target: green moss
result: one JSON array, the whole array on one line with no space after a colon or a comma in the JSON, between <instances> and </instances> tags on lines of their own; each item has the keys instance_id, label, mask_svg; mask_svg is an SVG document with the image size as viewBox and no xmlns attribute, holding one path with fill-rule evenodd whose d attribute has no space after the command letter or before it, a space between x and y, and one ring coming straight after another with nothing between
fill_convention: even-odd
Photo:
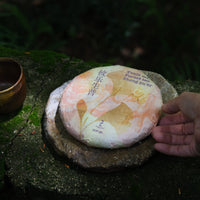
<instances>
[{"instance_id":1,"label":"green moss","mask_svg":"<svg viewBox=\"0 0 200 200\"><path fill-rule=\"evenodd\" d=\"M15 127L23 122L25 122L25 120L21 115L17 115L14 119L9 122L8 125L11 127Z\"/></svg>"},{"instance_id":2,"label":"green moss","mask_svg":"<svg viewBox=\"0 0 200 200\"><path fill-rule=\"evenodd\" d=\"M25 105L22 110L22 113L27 113L31 111L32 107L31 105Z\"/></svg>"},{"instance_id":3,"label":"green moss","mask_svg":"<svg viewBox=\"0 0 200 200\"><path fill-rule=\"evenodd\" d=\"M7 145L18 132L14 132L20 130L24 127L26 126L26 118L24 115L24 113L28 111L30 108L30 106L28 106L24 108L26 109L21 109L21 110L14 114L14 113L1 116L0 129L0 149L4 149L6 147L3 145Z\"/></svg>"},{"instance_id":4,"label":"green moss","mask_svg":"<svg viewBox=\"0 0 200 200\"><path fill-rule=\"evenodd\" d=\"M41 118L39 116L38 110L39 111L38 107L35 107L29 116L30 123L36 126L40 126L41 120Z\"/></svg>"},{"instance_id":5,"label":"green moss","mask_svg":"<svg viewBox=\"0 0 200 200\"><path fill-rule=\"evenodd\" d=\"M51 51L47 50L30 50L32 51L21 50L11 49L6 47L0 46L0 57L18 57L20 56L25 58L29 57L30 58L34 61L41 64L38 68L37 71L42 74L49 72L53 70L56 63L61 63L64 61L69 58L69 57L64 54Z\"/></svg>"},{"instance_id":6,"label":"green moss","mask_svg":"<svg viewBox=\"0 0 200 200\"><path fill-rule=\"evenodd\" d=\"M73 69L72 71L77 71L77 73L80 73L90 69L90 68L110 65L110 63L107 63L101 64L91 61L93 62L83 62L83 60L78 59L74 58L70 59L69 57L64 54L51 51L47 50L33 50L29 51L23 50L17 50L4 47L0 46L0 56L3 57L11 57L20 56L26 58L30 58L34 61L41 64L37 67L37 71L41 74L47 73L53 70L54 70L55 65L59 63L63 65L62 70L66 71L70 66L75 65L76 70ZM68 61L70 61L70 65L68 65Z\"/></svg>"},{"instance_id":7,"label":"green moss","mask_svg":"<svg viewBox=\"0 0 200 200\"><path fill-rule=\"evenodd\" d=\"M25 123L25 119L20 115L18 115L8 121L2 122L0 125L0 130L1 128L2 132L5 132L10 133L18 127L21 127L23 123L24 121Z\"/></svg>"},{"instance_id":8,"label":"green moss","mask_svg":"<svg viewBox=\"0 0 200 200\"><path fill-rule=\"evenodd\" d=\"M67 58L67 56L65 54L53 52L54 51L44 50L31 50L29 55L34 61L38 62L38 61L43 65L47 66L50 65L55 64L55 62L60 61L61 63L62 59Z\"/></svg>"},{"instance_id":9,"label":"green moss","mask_svg":"<svg viewBox=\"0 0 200 200\"><path fill-rule=\"evenodd\" d=\"M46 73L54 69L54 65L58 62L62 63L62 60L68 58L65 54L57 53L52 51L46 50L38 51L40 50L32 50L28 56L35 61L40 63L42 65L38 68L38 72L42 74L45 73Z\"/></svg>"},{"instance_id":10,"label":"green moss","mask_svg":"<svg viewBox=\"0 0 200 200\"><path fill-rule=\"evenodd\" d=\"M0 56L3 57L9 57L20 56L24 55L24 51L20 50L12 49L0 46Z\"/></svg>"}]
</instances>

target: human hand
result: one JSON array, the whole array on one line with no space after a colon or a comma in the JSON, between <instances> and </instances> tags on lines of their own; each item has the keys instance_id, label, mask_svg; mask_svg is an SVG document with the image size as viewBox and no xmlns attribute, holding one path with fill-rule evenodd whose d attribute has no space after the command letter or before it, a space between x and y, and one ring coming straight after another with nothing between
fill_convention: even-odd
<instances>
[{"instance_id":1,"label":"human hand","mask_svg":"<svg viewBox=\"0 0 200 200\"><path fill-rule=\"evenodd\" d=\"M152 134L157 143L154 146L154 148L162 153L170 155L187 157L192 156L200 156L200 94L188 92L184 92L179 96L163 105L162 109L164 113L168 114L162 117L158 126L153 129Z\"/></svg>"}]
</instances>

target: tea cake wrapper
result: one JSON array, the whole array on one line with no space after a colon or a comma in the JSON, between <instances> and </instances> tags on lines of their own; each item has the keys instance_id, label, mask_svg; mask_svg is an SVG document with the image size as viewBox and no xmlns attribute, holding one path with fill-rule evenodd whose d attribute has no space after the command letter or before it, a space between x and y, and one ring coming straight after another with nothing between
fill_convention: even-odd
<instances>
[{"instance_id":1,"label":"tea cake wrapper","mask_svg":"<svg viewBox=\"0 0 200 200\"><path fill-rule=\"evenodd\" d=\"M151 133L153 127L157 124L160 114L162 104L162 98L160 90L155 83L148 78L143 72L139 70L118 65L114 66L102 67L92 69L75 77L65 88L60 101L59 110L59 115L64 126L68 133L81 142L91 147L115 149L118 148L128 147L145 138Z\"/></svg>"}]
</instances>

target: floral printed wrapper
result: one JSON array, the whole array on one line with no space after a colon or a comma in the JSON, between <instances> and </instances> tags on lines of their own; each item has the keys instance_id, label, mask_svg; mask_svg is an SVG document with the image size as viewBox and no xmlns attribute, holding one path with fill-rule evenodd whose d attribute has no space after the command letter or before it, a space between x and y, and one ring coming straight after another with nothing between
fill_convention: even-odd
<instances>
[{"instance_id":1,"label":"floral printed wrapper","mask_svg":"<svg viewBox=\"0 0 200 200\"><path fill-rule=\"evenodd\" d=\"M100 148L107 148L111 149L128 147L148 136L151 132L153 127L157 124L160 114L162 104L163 104L160 90L155 83L148 78L143 72L139 70L118 65L114 66L102 67L92 69L75 77L65 88L60 101L59 110L60 117L65 128L73 137L89 146Z\"/></svg>"}]
</instances>

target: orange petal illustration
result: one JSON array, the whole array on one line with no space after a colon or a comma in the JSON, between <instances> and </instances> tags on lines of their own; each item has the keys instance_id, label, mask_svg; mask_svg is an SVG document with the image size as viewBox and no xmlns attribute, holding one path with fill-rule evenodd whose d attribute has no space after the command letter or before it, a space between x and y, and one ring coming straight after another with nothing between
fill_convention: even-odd
<instances>
[{"instance_id":1,"label":"orange petal illustration","mask_svg":"<svg viewBox=\"0 0 200 200\"><path fill-rule=\"evenodd\" d=\"M80 120L81 122L84 115L87 110L87 106L84 100L82 99L80 99L77 104L76 106L79 114Z\"/></svg>"}]
</instances>

